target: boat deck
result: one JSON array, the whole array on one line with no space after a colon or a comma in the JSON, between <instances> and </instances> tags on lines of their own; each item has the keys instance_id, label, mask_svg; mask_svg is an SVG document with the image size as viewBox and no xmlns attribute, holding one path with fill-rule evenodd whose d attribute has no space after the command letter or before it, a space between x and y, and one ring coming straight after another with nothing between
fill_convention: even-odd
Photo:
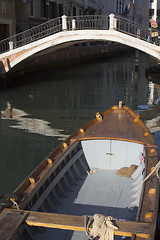
<instances>
[{"instance_id":1,"label":"boat deck","mask_svg":"<svg viewBox=\"0 0 160 240\"><path fill-rule=\"evenodd\" d=\"M101 171L99 170L91 175L85 175L84 179L78 180L73 184L72 182L72 190L67 192L67 196L62 198L60 203L55 206L57 213L74 215L78 215L80 216L84 215L91 216L95 214L95 213L99 213L107 216L111 216L116 219L124 219L134 221L136 216L137 210L137 206L131 204L135 199L132 197L135 192L132 191L132 182L131 178L121 177L117 175L115 171ZM85 234L85 233L54 229L50 229L45 232L40 234L36 234L37 239L53 239L53 236L60 240L63 239L73 239L88 239ZM46 201L46 206L48 205ZM45 204L43 207L45 208Z\"/></svg>"}]
</instances>

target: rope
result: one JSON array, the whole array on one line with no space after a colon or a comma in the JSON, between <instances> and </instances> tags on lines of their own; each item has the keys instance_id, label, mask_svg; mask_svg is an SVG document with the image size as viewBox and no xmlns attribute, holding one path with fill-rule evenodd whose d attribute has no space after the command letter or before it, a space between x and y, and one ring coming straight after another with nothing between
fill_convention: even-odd
<instances>
[{"instance_id":1,"label":"rope","mask_svg":"<svg viewBox=\"0 0 160 240\"><path fill-rule=\"evenodd\" d=\"M143 179L142 186L146 180L148 180L149 177L156 171L157 178L159 179L160 177L159 176L160 162L160 161L159 161L154 168L144 180Z\"/></svg>"},{"instance_id":2,"label":"rope","mask_svg":"<svg viewBox=\"0 0 160 240\"><path fill-rule=\"evenodd\" d=\"M116 230L119 228L113 224L112 219L114 219L110 216L104 216L100 214L95 214L94 216L89 219L88 224L87 221L88 216L85 216L85 228L86 234L89 239L96 239L94 238L99 237L100 240L114 240L114 230ZM89 234L89 228L92 223L93 223L92 229L91 230Z\"/></svg>"},{"instance_id":3,"label":"rope","mask_svg":"<svg viewBox=\"0 0 160 240\"><path fill-rule=\"evenodd\" d=\"M14 204L19 211L19 207L16 201L12 199L9 200L13 203L13 206Z\"/></svg>"},{"instance_id":4,"label":"rope","mask_svg":"<svg viewBox=\"0 0 160 240\"><path fill-rule=\"evenodd\" d=\"M159 161L154 168L144 180L143 179L142 186L146 180L148 180L149 177L156 171L157 178L159 179L160 177L159 176L159 172L158 174L160 167L160 161ZM145 146L144 149L147 148L151 147L152 148L158 148L158 146L154 145L148 145L150 146ZM143 158L141 159L141 163L140 164L143 162L145 155L143 151Z\"/></svg>"},{"instance_id":5,"label":"rope","mask_svg":"<svg viewBox=\"0 0 160 240\"><path fill-rule=\"evenodd\" d=\"M93 237L89 235L89 228L91 224L94 220L93 217L90 218L88 222L87 223L88 218L89 217L85 216L85 225L84 223L85 227L85 230L86 234L89 239L93 239Z\"/></svg>"},{"instance_id":6,"label":"rope","mask_svg":"<svg viewBox=\"0 0 160 240\"><path fill-rule=\"evenodd\" d=\"M142 185L143 185L146 180L148 180L149 177L156 171L157 178L160 179L159 174L160 165L160 161L159 161L154 168L147 177L143 180ZM158 148L158 146L154 145L150 145L148 146L144 146L143 151L143 156L140 163L141 165L142 163L143 162L145 157L145 153L144 149L147 148L151 147L152 148Z\"/></svg>"},{"instance_id":7,"label":"rope","mask_svg":"<svg viewBox=\"0 0 160 240\"><path fill-rule=\"evenodd\" d=\"M159 161L154 168L143 181L141 185L139 197L140 200L143 185L156 170L156 172L157 178L160 179L159 174L160 165L160 161Z\"/></svg>"}]
</instances>

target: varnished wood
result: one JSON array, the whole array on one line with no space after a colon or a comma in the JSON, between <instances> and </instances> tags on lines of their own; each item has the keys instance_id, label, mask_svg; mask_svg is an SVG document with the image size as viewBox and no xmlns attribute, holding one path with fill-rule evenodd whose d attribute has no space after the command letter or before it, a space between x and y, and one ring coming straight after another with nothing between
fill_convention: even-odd
<instances>
[{"instance_id":1,"label":"varnished wood","mask_svg":"<svg viewBox=\"0 0 160 240\"><path fill-rule=\"evenodd\" d=\"M143 123L136 114L133 113L129 108L124 106L124 107L120 109L117 107L112 108L102 114L102 121L97 121L95 120L91 122L82 128L86 130L83 134L75 136L75 138L80 140L91 139L115 139L122 140L131 141L144 144L152 145L156 144L152 135Z\"/></svg>"},{"instance_id":2,"label":"varnished wood","mask_svg":"<svg viewBox=\"0 0 160 240\"><path fill-rule=\"evenodd\" d=\"M52 152L49 157L48 157L43 161L43 165L42 162L30 175L29 178L35 177L37 180L35 183L36 184L31 184L28 178L24 180L20 186L14 191L15 195L16 195L21 198L18 203L20 208L23 209L32 198L37 192L44 183L48 178L48 176L52 174L54 170L60 163L64 159L67 154L67 152L73 149L77 146L78 143L79 142L74 140L70 145L70 148L57 147L62 150L56 155L55 152L57 153L59 151L56 149L53 154ZM54 159L53 164L49 164L48 162L48 158L52 160L54 155ZM23 197L20 196L23 194Z\"/></svg>"},{"instance_id":3,"label":"varnished wood","mask_svg":"<svg viewBox=\"0 0 160 240\"><path fill-rule=\"evenodd\" d=\"M27 215L26 222L28 225L33 226L38 226L51 228L55 228L68 230L81 231L85 231L85 217L83 216L78 216L59 214L47 213L28 211L23 211L12 209L6 209L2 211L5 214L10 214L14 215L22 213ZM117 220L113 222L119 228L113 233L116 235L122 236L126 236L131 237L133 233L134 234L145 239L149 238L150 228L151 227L149 223L145 223L131 222Z\"/></svg>"}]
</instances>

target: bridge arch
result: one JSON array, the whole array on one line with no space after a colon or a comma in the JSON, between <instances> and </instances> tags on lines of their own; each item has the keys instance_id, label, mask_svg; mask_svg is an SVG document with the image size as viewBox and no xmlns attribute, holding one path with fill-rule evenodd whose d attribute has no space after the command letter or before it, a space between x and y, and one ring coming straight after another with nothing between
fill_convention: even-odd
<instances>
[{"instance_id":1,"label":"bridge arch","mask_svg":"<svg viewBox=\"0 0 160 240\"><path fill-rule=\"evenodd\" d=\"M14 49L11 47L10 51L0 54L0 60L3 64L4 68L0 71L5 73L18 64L24 60L34 55L50 49L56 50L62 47L66 47L80 42L95 41L110 41L120 43L139 50L144 52L154 57L160 61L160 47L156 45L146 41L140 34L137 34L137 32L142 32L142 29L140 29L140 26L136 26L136 34L133 34L131 31L127 32L118 27L113 14L110 14L110 21L108 27L105 25L104 29L95 29L96 28L103 28L99 26L99 21L97 26L94 21L94 28L92 30L90 26L89 29L78 29L74 28L67 30L67 22L62 21L62 31L53 34L32 42L23 46ZM135 26L130 23L126 27L135 31ZM74 22L74 26L76 26L75 21ZM103 24L104 26L104 21Z\"/></svg>"}]
</instances>

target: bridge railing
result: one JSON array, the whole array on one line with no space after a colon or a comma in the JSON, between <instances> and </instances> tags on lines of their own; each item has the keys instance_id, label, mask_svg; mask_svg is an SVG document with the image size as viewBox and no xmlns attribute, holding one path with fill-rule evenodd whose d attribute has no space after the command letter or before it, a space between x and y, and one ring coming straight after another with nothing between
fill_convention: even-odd
<instances>
[{"instance_id":1,"label":"bridge railing","mask_svg":"<svg viewBox=\"0 0 160 240\"><path fill-rule=\"evenodd\" d=\"M135 37L139 38L143 40L147 40L147 39L150 34L149 29L146 27L133 21L120 17L116 17L115 19L116 23L115 29L121 32L126 33L129 35L131 35Z\"/></svg>"},{"instance_id":2,"label":"bridge railing","mask_svg":"<svg viewBox=\"0 0 160 240\"><path fill-rule=\"evenodd\" d=\"M67 17L68 30L73 30L77 29L77 30L94 29L99 29L104 30L102 29L108 30L109 28L109 16L105 15L86 15L84 16L75 16ZM75 21L75 25L74 23L73 21Z\"/></svg>"},{"instance_id":3,"label":"bridge railing","mask_svg":"<svg viewBox=\"0 0 160 240\"><path fill-rule=\"evenodd\" d=\"M59 18L53 19L49 21L32 28L20 33L8 38L1 41L0 42L0 53L1 53L17 48L33 42L43 38L61 31L62 29L62 22L60 16Z\"/></svg>"},{"instance_id":4,"label":"bridge railing","mask_svg":"<svg viewBox=\"0 0 160 240\"><path fill-rule=\"evenodd\" d=\"M149 29L128 19L120 17L115 17L114 13L109 15L96 15L90 16L92 15L70 16L68 17L64 15L64 16L49 21L44 23L25 31L8 38L0 41L0 53L1 53L17 48L36 41L43 38L62 31L81 30L89 29L106 30L116 30L141 39L146 40L150 34Z\"/></svg>"}]
</instances>

